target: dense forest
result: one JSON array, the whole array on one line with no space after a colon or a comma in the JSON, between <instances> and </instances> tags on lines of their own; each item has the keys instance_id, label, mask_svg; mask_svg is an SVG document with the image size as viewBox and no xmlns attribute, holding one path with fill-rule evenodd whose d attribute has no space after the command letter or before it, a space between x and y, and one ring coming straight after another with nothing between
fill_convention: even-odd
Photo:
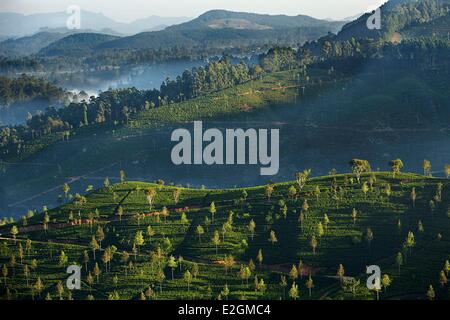
<instances>
[{"instance_id":1,"label":"dense forest","mask_svg":"<svg viewBox=\"0 0 450 320\"><path fill-rule=\"evenodd\" d=\"M211 48L206 44L204 44L189 48L181 44L168 48L144 49L113 49L89 52L89 54L84 53L74 56L66 56L62 55L52 56L31 55L26 57L13 57L0 55L0 74L5 75L14 75L18 73L29 72L38 72L44 75L60 72L83 71L92 71L113 70L135 66L171 61L196 60L208 59L212 57L226 55L240 56L264 52L270 49L272 45L261 45L256 49L251 46L235 46L231 48L219 49Z\"/></svg>"},{"instance_id":2,"label":"dense forest","mask_svg":"<svg viewBox=\"0 0 450 320\"><path fill-rule=\"evenodd\" d=\"M30 57L23 57L19 58L13 57L9 57L0 55L0 70L1 74L4 74L29 71L27 72L42 70L43 67L38 60Z\"/></svg>"},{"instance_id":3,"label":"dense forest","mask_svg":"<svg viewBox=\"0 0 450 320\"><path fill-rule=\"evenodd\" d=\"M62 89L55 86L42 79L29 76L23 74L17 78L8 78L0 76L0 124L9 124L24 123L26 119L31 119L32 115L38 111L43 112L50 106L57 108L64 107L68 102L71 95L67 93Z\"/></svg>"},{"instance_id":4,"label":"dense forest","mask_svg":"<svg viewBox=\"0 0 450 320\"><path fill-rule=\"evenodd\" d=\"M410 28L420 25L424 26L436 19L448 14L450 2L447 0L427 0L415 1L391 0L383 5L380 9L382 17L381 29L375 29L371 30L367 28L366 23L371 13L367 13L358 19L344 26L337 36L330 36L335 40L341 41L353 38L362 39L377 39L381 38L385 40L391 40L395 38L395 34L399 33L401 34L405 32Z\"/></svg>"},{"instance_id":5,"label":"dense forest","mask_svg":"<svg viewBox=\"0 0 450 320\"><path fill-rule=\"evenodd\" d=\"M28 76L24 74L17 78L0 77L0 105L4 107L8 107L15 102L20 101L28 101L40 98L48 100L48 101L62 99L64 95L64 91L61 89L41 79Z\"/></svg>"}]
</instances>

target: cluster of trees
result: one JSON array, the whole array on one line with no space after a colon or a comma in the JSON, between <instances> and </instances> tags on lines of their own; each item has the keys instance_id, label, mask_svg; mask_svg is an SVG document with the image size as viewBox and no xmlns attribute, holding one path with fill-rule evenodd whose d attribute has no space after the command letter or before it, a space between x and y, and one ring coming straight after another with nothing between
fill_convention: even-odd
<instances>
[{"instance_id":1,"label":"cluster of trees","mask_svg":"<svg viewBox=\"0 0 450 320\"><path fill-rule=\"evenodd\" d=\"M232 48L211 48L208 44L204 44L192 47L177 44L167 48L141 49L114 49L90 51L88 55L85 51L83 54L72 55L69 50L63 55L50 56L40 55L35 55L24 57L9 57L0 55L0 73L5 75L26 72L42 72L51 73L63 70L68 72L73 71L80 72L100 71L131 67L144 64L172 61L185 60L201 60L218 55L243 55L254 51L254 46L236 46ZM264 52L271 48L270 44L260 45L258 52Z\"/></svg>"},{"instance_id":2,"label":"cluster of trees","mask_svg":"<svg viewBox=\"0 0 450 320\"><path fill-rule=\"evenodd\" d=\"M347 60L352 63L356 63L354 59L364 59L363 62L367 62L366 59L393 59L403 61L413 60L436 64L447 63L446 57L450 48L450 43L446 40L436 37L419 37L404 40L397 44L381 38L377 39L360 39L352 38L349 40L334 41L330 40L324 40L310 44L304 46L322 60L334 63L337 61Z\"/></svg>"},{"instance_id":3,"label":"cluster of trees","mask_svg":"<svg viewBox=\"0 0 450 320\"><path fill-rule=\"evenodd\" d=\"M386 30L388 34L395 32L411 25L425 23L442 16L448 13L448 6L442 0L421 0L423 1L409 2L405 2L398 6L397 6L387 13L386 22Z\"/></svg>"},{"instance_id":4,"label":"cluster of trees","mask_svg":"<svg viewBox=\"0 0 450 320\"><path fill-rule=\"evenodd\" d=\"M0 70L2 74L21 72L26 72L42 70L43 66L35 59L28 57L22 57L18 58L8 57L0 55Z\"/></svg>"},{"instance_id":5,"label":"cluster of trees","mask_svg":"<svg viewBox=\"0 0 450 320\"><path fill-rule=\"evenodd\" d=\"M0 109L8 107L13 103L19 101L29 101L39 99L49 103L61 100L65 95L64 90L55 86L44 80L23 74L17 78L9 78L0 76Z\"/></svg>"},{"instance_id":6,"label":"cluster of trees","mask_svg":"<svg viewBox=\"0 0 450 320\"><path fill-rule=\"evenodd\" d=\"M210 63L204 67L195 68L190 71L186 70L182 75L173 80L168 79L161 85L161 92L162 96L166 97L171 101L180 101L193 98L215 91L227 88L249 81L262 71L256 67L248 67L245 63L233 64L229 57L224 57L219 61Z\"/></svg>"},{"instance_id":7,"label":"cluster of trees","mask_svg":"<svg viewBox=\"0 0 450 320\"><path fill-rule=\"evenodd\" d=\"M289 47L276 47L271 49L266 53L261 55L259 60L262 69L267 72L275 72L281 70L289 70L297 68L304 67L309 64L313 62L313 57L311 53L308 49L301 49L297 51Z\"/></svg>"}]
</instances>

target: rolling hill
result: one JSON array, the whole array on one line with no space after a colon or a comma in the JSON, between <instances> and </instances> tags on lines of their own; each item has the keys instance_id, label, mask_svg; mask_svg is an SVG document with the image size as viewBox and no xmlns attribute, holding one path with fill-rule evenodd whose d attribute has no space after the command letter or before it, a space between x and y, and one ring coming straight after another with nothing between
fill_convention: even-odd
<instances>
[{"instance_id":1,"label":"rolling hill","mask_svg":"<svg viewBox=\"0 0 450 320\"><path fill-rule=\"evenodd\" d=\"M91 50L96 48L103 43L105 43L119 39L120 37L109 35L97 33L77 33L72 35L67 36L52 43L39 51L39 54L49 56L55 56L59 55L66 56L73 56L84 55Z\"/></svg>"},{"instance_id":2,"label":"rolling hill","mask_svg":"<svg viewBox=\"0 0 450 320\"><path fill-rule=\"evenodd\" d=\"M65 37L69 34L67 33L40 32L30 36L23 37L16 39L10 39L0 42L0 54L10 56L16 56L34 54L38 52L43 48L56 41Z\"/></svg>"},{"instance_id":3,"label":"rolling hill","mask_svg":"<svg viewBox=\"0 0 450 320\"><path fill-rule=\"evenodd\" d=\"M0 55L9 56L25 56L37 54L42 49L64 38L74 34L87 33L96 33L92 30L73 30L71 31L64 28L51 29L47 28L39 32L30 36L6 39L6 40L0 43ZM121 36L118 34L112 30L106 29L102 29L102 34L116 36Z\"/></svg>"},{"instance_id":4,"label":"rolling hill","mask_svg":"<svg viewBox=\"0 0 450 320\"><path fill-rule=\"evenodd\" d=\"M296 45L308 40L316 39L330 32L337 32L344 23L319 20L306 16L274 16L216 10L208 12L193 20L158 31L140 33L136 35L108 41L96 41L92 38L90 43L83 42L79 44L80 49L87 43L87 47L105 51L113 49L167 49L179 46L190 48L195 47L204 47L221 49L236 46L256 46L274 43L287 45L291 44ZM47 54L54 51L45 48L40 54ZM55 46L63 47L56 42ZM76 40L73 36L70 40ZM66 54L70 54L69 49Z\"/></svg>"},{"instance_id":5,"label":"rolling hill","mask_svg":"<svg viewBox=\"0 0 450 320\"><path fill-rule=\"evenodd\" d=\"M410 174L376 173L362 175L360 183L352 173L310 179L300 191L297 182L275 184L269 198L265 186L242 189L197 190L140 182L126 182L101 188L53 210L41 213L29 212L25 223L9 223L0 228L0 263L3 267L4 284L0 289L1 299L75 299L122 300L199 299L298 299L375 300L377 295L382 299L426 299L429 285L434 287L436 299L449 299L448 285L440 280L448 270L449 251L449 181ZM65 268L74 264L82 266L82 289L70 292L57 283L66 280ZM383 289L379 294L366 288L366 265L380 266L384 280L388 276L390 281L383 281ZM299 284L299 295L292 294L293 283ZM153 194L151 206L145 194ZM417 197L411 201L411 189ZM17 259L11 264L12 255Z\"/></svg>"}]
</instances>

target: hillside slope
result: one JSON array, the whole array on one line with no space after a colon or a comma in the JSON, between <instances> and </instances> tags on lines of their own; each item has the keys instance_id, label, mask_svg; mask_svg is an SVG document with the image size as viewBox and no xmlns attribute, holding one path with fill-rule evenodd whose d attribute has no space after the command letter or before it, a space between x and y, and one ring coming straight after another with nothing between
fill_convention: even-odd
<instances>
[{"instance_id":1,"label":"hillside slope","mask_svg":"<svg viewBox=\"0 0 450 320\"><path fill-rule=\"evenodd\" d=\"M85 199L76 195L76 201L42 214L29 214L26 227L17 222L18 232L10 236L11 224L0 228L0 263L8 272L5 280L7 291L2 285L0 292L2 298L24 299L34 295L35 299L52 298L101 299L215 299L219 297L231 299L289 299L287 292L294 281L299 285L300 299L374 299L376 295L365 288L365 267L370 264L380 265L383 275L388 275L392 282L380 295L382 299L425 299L428 286L433 285L438 299L450 299L446 286L439 287L439 274L450 255L448 251L450 227L448 213L450 194L448 181L407 174L376 173L362 176L361 183L351 174L310 179L300 193L297 183L276 184L269 199L265 187L227 190L196 190L133 182L117 184L88 194ZM57 283L65 279L65 267L69 264L83 265L82 291L57 292ZM309 275L315 285L310 293L305 286ZM344 267L341 282L336 274L340 264ZM287 278L287 288L280 285L281 275ZM145 194L153 194L151 208ZM8 262L14 254L17 259L14 265ZM415 202L410 197L413 187L416 193ZM29 272L26 277L22 273L26 265ZM42 283L40 287L35 286L39 278ZM403 259L399 265L398 255Z\"/></svg>"},{"instance_id":2,"label":"hillside slope","mask_svg":"<svg viewBox=\"0 0 450 320\"><path fill-rule=\"evenodd\" d=\"M57 55L70 56L84 55L101 44L106 42L113 41L120 38L116 36L104 34L96 33L79 33L70 35L52 43L46 47L42 49L39 53L44 55L53 56Z\"/></svg>"},{"instance_id":3,"label":"hillside slope","mask_svg":"<svg viewBox=\"0 0 450 320\"><path fill-rule=\"evenodd\" d=\"M29 36L16 39L9 39L0 43L0 53L4 55L14 56L15 55L25 55L34 54L38 52L43 48L49 45L54 42L66 37L69 34L67 33L40 32L32 36Z\"/></svg>"},{"instance_id":4,"label":"hillside slope","mask_svg":"<svg viewBox=\"0 0 450 320\"><path fill-rule=\"evenodd\" d=\"M376 39L381 38L390 39L395 32L399 32L414 25L426 24L447 14L449 10L450 4L449 0L391 0L380 7L381 15L381 29L375 29L371 30L367 28L367 20L373 13L367 13L342 27L342 29L333 40L344 41L354 38L359 39ZM425 25L424 29L429 29ZM421 34L416 35L421 37Z\"/></svg>"}]
</instances>

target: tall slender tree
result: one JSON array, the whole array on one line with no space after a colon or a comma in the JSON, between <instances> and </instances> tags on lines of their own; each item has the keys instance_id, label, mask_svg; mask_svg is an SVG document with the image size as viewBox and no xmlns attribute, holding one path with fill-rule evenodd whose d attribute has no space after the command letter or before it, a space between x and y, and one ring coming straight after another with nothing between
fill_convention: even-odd
<instances>
[{"instance_id":1,"label":"tall slender tree","mask_svg":"<svg viewBox=\"0 0 450 320\"><path fill-rule=\"evenodd\" d=\"M289 291L289 297L294 300L297 300L299 296L298 285L296 283L292 283L292 285Z\"/></svg>"},{"instance_id":2,"label":"tall slender tree","mask_svg":"<svg viewBox=\"0 0 450 320\"><path fill-rule=\"evenodd\" d=\"M262 249L259 249L257 255L256 259L259 264L260 268L261 268L263 261L264 257L263 259L263 254Z\"/></svg>"},{"instance_id":3,"label":"tall slender tree","mask_svg":"<svg viewBox=\"0 0 450 320\"><path fill-rule=\"evenodd\" d=\"M177 263L174 257L174 256L171 255L169 258L168 262L167 263L168 266L171 270L172 280L174 280L174 270L177 266Z\"/></svg>"},{"instance_id":4,"label":"tall slender tree","mask_svg":"<svg viewBox=\"0 0 450 320\"><path fill-rule=\"evenodd\" d=\"M306 286L309 292L309 296L310 300L312 296L312 290L314 287L314 283L312 278L311 275L310 275L306 283Z\"/></svg>"},{"instance_id":5,"label":"tall slender tree","mask_svg":"<svg viewBox=\"0 0 450 320\"><path fill-rule=\"evenodd\" d=\"M188 291L189 293L190 289L190 284L192 283L193 277L190 271L188 270L184 273L183 278L187 285Z\"/></svg>"}]
</instances>

